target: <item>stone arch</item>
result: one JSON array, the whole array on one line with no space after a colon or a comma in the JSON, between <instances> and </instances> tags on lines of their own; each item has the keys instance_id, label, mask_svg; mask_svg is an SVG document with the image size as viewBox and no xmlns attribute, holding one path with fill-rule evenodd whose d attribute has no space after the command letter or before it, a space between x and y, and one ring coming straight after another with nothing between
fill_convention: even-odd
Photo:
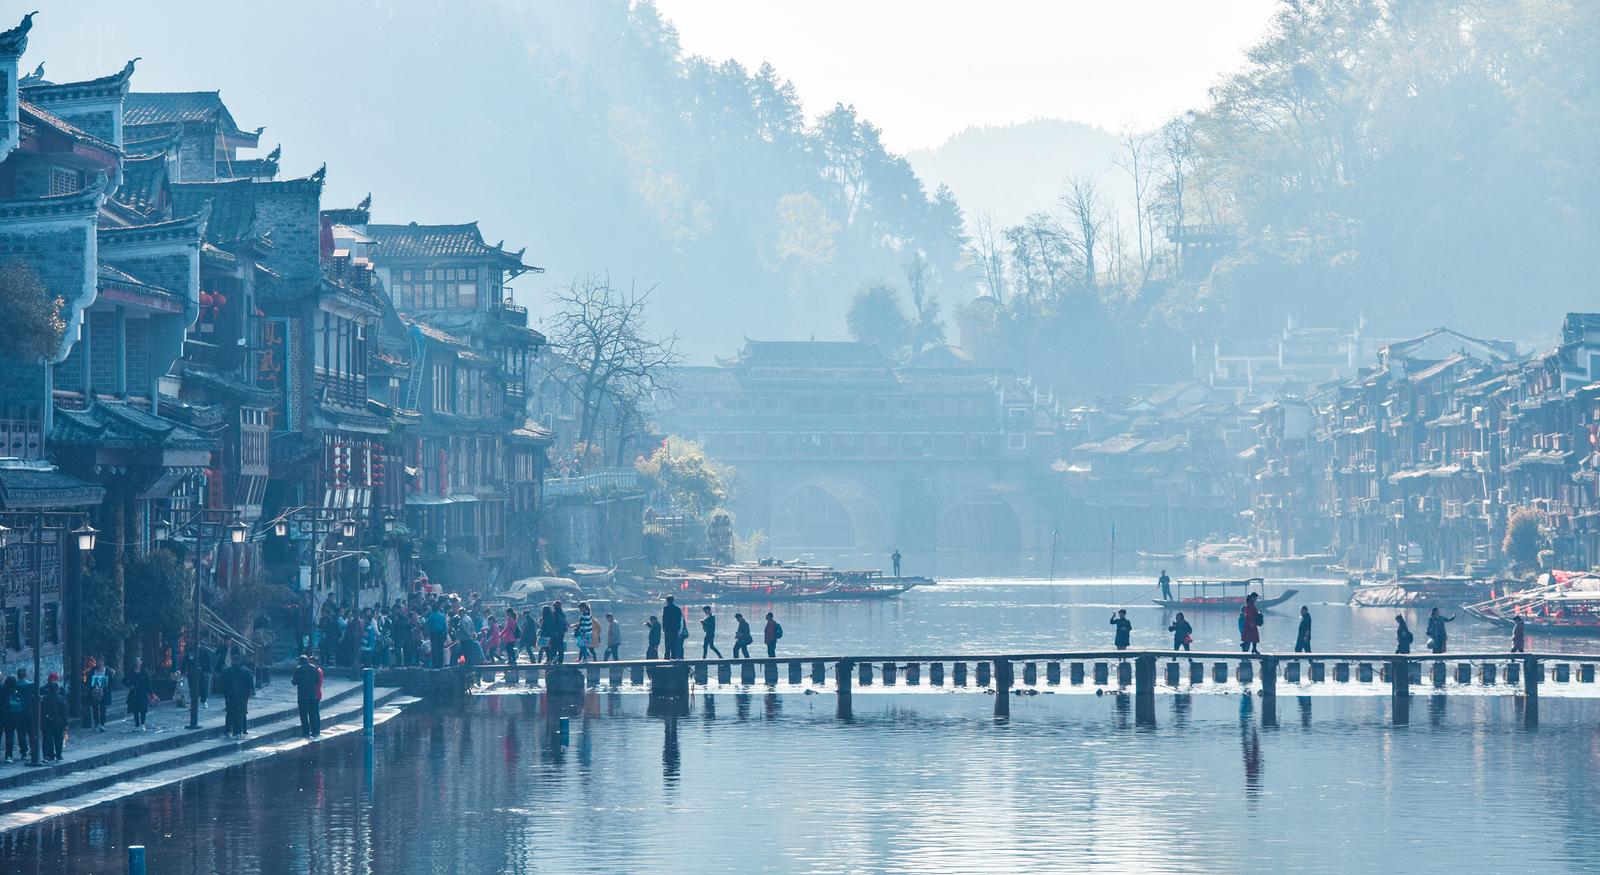
<instances>
[{"instance_id":1,"label":"stone arch","mask_svg":"<svg viewBox=\"0 0 1600 875\"><path fill-rule=\"evenodd\" d=\"M991 489L980 489L970 493L944 510L939 520L939 546L943 549L1019 552L1023 545L1023 532L1020 516L1009 500L999 492Z\"/></svg>"},{"instance_id":2,"label":"stone arch","mask_svg":"<svg viewBox=\"0 0 1600 875\"><path fill-rule=\"evenodd\" d=\"M881 512L862 490L850 483L806 481L784 493L773 506L771 532L776 543L790 547L829 549L845 549L866 546L882 527Z\"/></svg>"}]
</instances>

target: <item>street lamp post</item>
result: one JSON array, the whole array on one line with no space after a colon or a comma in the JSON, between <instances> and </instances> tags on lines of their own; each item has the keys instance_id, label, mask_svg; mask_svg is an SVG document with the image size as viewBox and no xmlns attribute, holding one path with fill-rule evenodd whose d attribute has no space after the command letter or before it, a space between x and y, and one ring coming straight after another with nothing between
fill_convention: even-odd
<instances>
[{"instance_id":1,"label":"street lamp post","mask_svg":"<svg viewBox=\"0 0 1600 875\"><path fill-rule=\"evenodd\" d=\"M39 508L30 514L33 552L33 560L30 606L33 633L29 642L32 648L34 693L30 709L28 729L31 733L30 764L36 766L42 764L42 662L43 628L42 589L44 570L44 546L48 521L58 521L57 531L67 534L67 527L73 520L83 523L71 532L77 539L79 551L93 550L97 532L84 521L87 516L77 512L47 512ZM8 546L10 528L0 525L0 548ZM65 589L63 584L58 605L64 601ZM66 666L64 657L64 669L72 671L72 667Z\"/></svg>"},{"instance_id":2,"label":"street lamp post","mask_svg":"<svg viewBox=\"0 0 1600 875\"><path fill-rule=\"evenodd\" d=\"M165 540L191 528L197 533L196 541L207 535L214 537L216 544L215 561L221 562L223 543L242 544L247 540L250 530L249 526L241 522L239 510L202 509L182 523L175 525L164 520L159 521L151 528L154 540ZM187 651L189 694L189 729L199 729L199 709L201 686L204 682L204 673L200 651L204 605L204 593L198 554L194 562L194 583L193 614Z\"/></svg>"}]
</instances>

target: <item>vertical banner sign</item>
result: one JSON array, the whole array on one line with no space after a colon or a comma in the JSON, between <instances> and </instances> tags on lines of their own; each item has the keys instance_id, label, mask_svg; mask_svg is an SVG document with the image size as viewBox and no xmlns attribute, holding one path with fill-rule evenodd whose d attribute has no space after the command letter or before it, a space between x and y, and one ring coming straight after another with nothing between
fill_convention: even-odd
<instances>
[{"instance_id":1,"label":"vertical banner sign","mask_svg":"<svg viewBox=\"0 0 1600 875\"><path fill-rule=\"evenodd\" d=\"M268 412L271 419L269 425L274 433L287 430L289 422L287 408L289 394L286 379L286 359L287 319L283 317L269 317L262 323L262 345L257 358L256 384L261 388L275 391L279 397L278 406Z\"/></svg>"}]
</instances>

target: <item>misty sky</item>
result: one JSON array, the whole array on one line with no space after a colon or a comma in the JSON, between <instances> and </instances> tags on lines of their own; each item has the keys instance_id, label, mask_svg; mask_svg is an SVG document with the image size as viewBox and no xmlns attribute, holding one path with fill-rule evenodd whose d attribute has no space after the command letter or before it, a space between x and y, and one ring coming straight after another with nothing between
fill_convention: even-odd
<instances>
[{"instance_id":1,"label":"misty sky","mask_svg":"<svg viewBox=\"0 0 1600 875\"><path fill-rule=\"evenodd\" d=\"M677 26L686 52L735 58L753 68L766 59L793 81L811 113L821 112L836 102L852 103L883 129L885 144L898 151L935 147L968 125L1000 125L1044 117L1086 122L1114 132L1127 123L1150 128L1183 110L1205 104L1206 89L1225 73L1242 66L1243 52L1263 34L1278 0L832 0L659 0L658 5Z\"/></svg>"},{"instance_id":2,"label":"misty sky","mask_svg":"<svg viewBox=\"0 0 1600 875\"><path fill-rule=\"evenodd\" d=\"M219 89L241 127L267 126L262 149L283 144L283 175L301 177L327 162L326 206L348 206L371 191L376 222L480 222L486 239L528 249L529 261L550 271L516 283L517 300L539 309L549 287L592 273L662 287L657 318L702 359L731 351L742 334L779 335L787 326L702 318L703 285L719 282L724 262L760 253L691 258L680 254L676 226L642 227L656 194L675 190L652 183L656 157L675 158L678 141L654 143L661 156L632 151L630 95L604 91L619 82L649 102L648 65L616 31L615 6L580 0L274 0L241 18L238 7L209 0L77 0L73 4L0 0L0 27L39 7L23 70L43 61L55 82L102 76L141 56L133 86L142 91ZM1153 126L1178 111L1205 104L1206 88L1242 62L1242 48L1260 39L1276 0L1097 0L954 2L946 0L661 0L659 10L676 25L684 50L756 66L769 59L796 87L812 118L839 101L854 103L894 151L932 147L966 127L1055 117L1116 129L1125 123ZM843 332L843 304L832 301L811 306L827 324L804 331L831 337ZM538 78L552 54L566 52L585 75ZM1101 168L1043 167L1039 184L1049 189L1068 172ZM840 275L834 297L842 298L863 279ZM782 282L767 277L762 294L783 294ZM596 159L595 130L613 137ZM613 83L594 71L616 70Z\"/></svg>"}]
</instances>

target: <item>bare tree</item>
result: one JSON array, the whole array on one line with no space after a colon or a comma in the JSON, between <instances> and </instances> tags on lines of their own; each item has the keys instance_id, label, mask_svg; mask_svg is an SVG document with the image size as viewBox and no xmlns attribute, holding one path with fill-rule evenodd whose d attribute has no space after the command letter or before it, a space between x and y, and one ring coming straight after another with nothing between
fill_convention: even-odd
<instances>
[{"instance_id":1,"label":"bare tree","mask_svg":"<svg viewBox=\"0 0 1600 875\"><path fill-rule=\"evenodd\" d=\"M1152 134L1135 132L1130 126L1123 130L1120 140L1122 152L1113 162L1129 176L1132 188L1137 250L1142 279L1147 278L1154 255L1155 242L1153 226L1150 215L1154 171Z\"/></svg>"},{"instance_id":2,"label":"bare tree","mask_svg":"<svg viewBox=\"0 0 1600 875\"><path fill-rule=\"evenodd\" d=\"M1095 289L1098 279L1097 253L1103 244L1102 238L1107 222L1106 214L1100 194L1092 176L1078 175L1069 179L1060 198L1069 235L1076 251L1076 257L1082 269L1082 282L1086 288Z\"/></svg>"},{"instance_id":3,"label":"bare tree","mask_svg":"<svg viewBox=\"0 0 1600 875\"><path fill-rule=\"evenodd\" d=\"M557 313L547 325L550 344L571 362L578 372L577 391L580 443L588 447L595 437L604 404L611 404L619 413L636 408L639 397L669 389L669 369L680 360L676 334L660 339L649 334L645 326L645 309L654 287L640 291L632 283L626 291L613 288L608 277L592 276L572 282L550 294ZM619 416L625 428L630 416Z\"/></svg>"},{"instance_id":4,"label":"bare tree","mask_svg":"<svg viewBox=\"0 0 1600 875\"><path fill-rule=\"evenodd\" d=\"M1185 198L1195 160L1195 149L1192 122L1189 116L1181 115L1167 122L1161 129L1159 147L1165 161L1164 184L1168 212L1173 226L1180 227L1185 223L1186 211Z\"/></svg>"},{"instance_id":5,"label":"bare tree","mask_svg":"<svg viewBox=\"0 0 1600 875\"><path fill-rule=\"evenodd\" d=\"M968 259L980 268L987 293L997 302L1004 305L1005 279L1005 247L1002 234L995 226L992 215L980 212L973 217L972 237L966 248Z\"/></svg>"}]
</instances>

